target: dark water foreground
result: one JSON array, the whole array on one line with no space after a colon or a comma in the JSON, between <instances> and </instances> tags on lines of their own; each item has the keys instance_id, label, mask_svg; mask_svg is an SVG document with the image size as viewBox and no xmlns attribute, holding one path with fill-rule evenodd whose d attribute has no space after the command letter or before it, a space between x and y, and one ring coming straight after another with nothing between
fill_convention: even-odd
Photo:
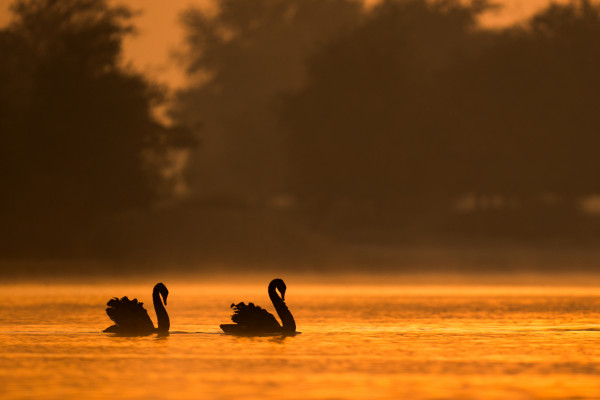
<instances>
[{"instance_id":1,"label":"dark water foreground","mask_svg":"<svg viewBox=\"0 0 600 400\"><path fill-rule=\"evenodd\" d=\"M171 317L171 334L167 337L117 337L99 332L110 324L103 307L110 296L130 295L151 306L151 284L7 284L0 286L4 304L0 317L0 398L5 399L198 399L384 399L395 398L430 399L452 398L471 399L598 399L600 389L600 287L585 286L451 285L327 285L303 284L288 280L287 302L295 316L301 334L294 337L269 337L251 338L224 336L218 328L219 323L228 322L231 301L251 300L272 310L264 283L221 286L167 281L170 292L167 308Z\"/></svg>"}]
</instances>

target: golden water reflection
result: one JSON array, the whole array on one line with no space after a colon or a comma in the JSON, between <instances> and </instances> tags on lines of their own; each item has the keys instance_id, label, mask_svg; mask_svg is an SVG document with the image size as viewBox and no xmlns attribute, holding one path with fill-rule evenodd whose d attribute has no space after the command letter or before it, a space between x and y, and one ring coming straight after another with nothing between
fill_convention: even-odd
<instances>
[{"instance_id":1,"label":"golden water reflection","mask_svg":"<svg viewBox=\"0 0 600 400\"><path fill-rule=\"evenodd\" d=\"M228 321L231 301L253 301L272 310L263 284L218 285L166 282L170 292L168 308L172 323L169 337L117 337L99 332L111 324L104 312L104 303L112 296L130 295L150 304L151 285L114 284L84 285L2 285L4 307L0 319L0 397L4 399L47 398L194 399L202 397L220 399L329 399L334 398L357 399L411 398L416 399L460 398L469 399L533 399L596 398L600 390L600 299L598 287L576 287L416 285L313 285L288 283L287 301L302 334L292 337L235 338L221 334L218 325Z\"/></svg>"}]
</instances>

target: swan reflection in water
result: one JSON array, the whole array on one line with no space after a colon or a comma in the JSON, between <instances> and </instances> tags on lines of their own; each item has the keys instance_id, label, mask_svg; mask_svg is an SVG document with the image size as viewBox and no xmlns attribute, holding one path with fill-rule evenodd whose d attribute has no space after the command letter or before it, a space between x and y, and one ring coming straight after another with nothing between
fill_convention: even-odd
<instances>
[{"instance_id":1,"label":"swan reflection in water","mask_svg":"<svg viewBox=\"0 0 600 400\"><path fill-rule=\"evenodd\" d=\"M167 335L170 327L170 319L164 306L167 304L168 290L163 283L159 283L154 286L152 295L155 312L157 316L157 322L158 326L155 328L143 304L136 299L130 300L125 296L120 299L115 297L108 301L107 306L106 313L115 324L105 329L103 332L112 333L116 333L120 335L146 335L154 333L161 335Z\"/></svg>"},{"instance_id":2,"label":"swan reflection in water","mask_svg":"<svg viewBox=\"0 0 600 400\"><path fill-rule=\"evenodd\" d=\"M231 318L234 324L220 324L221 329L227 334L250 336L279 334L290 335L297 334L295 321L285 302L286 284L280 279L273 279L268 286L268 294L282 323L281 326L273 315L264 309L251 303L247 305L243 302L230 305L234 312ZM281 293L281 298L277 292Z\"/></svg>"}]
</instances>

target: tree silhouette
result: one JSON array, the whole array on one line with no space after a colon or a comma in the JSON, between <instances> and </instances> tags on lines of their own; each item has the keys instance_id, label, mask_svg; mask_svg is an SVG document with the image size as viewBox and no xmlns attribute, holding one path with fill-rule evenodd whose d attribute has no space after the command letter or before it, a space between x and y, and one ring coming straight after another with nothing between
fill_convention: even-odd
<instances>
[{"instance_id":1,"label":"tree silhouette","mask_svg":"<svg viewBox=\"0 0 600 400\"><path fill-rule=\"evenodd\" d=\"M346 218L354 218L363 211L368 219L377 219L382 223L396 214L407 215L432 209L427 205L433 201L443 208L456 190L455 160L451 149L456 131L437 116L441 102L438 77L448 70L464 63L478 53L487 39L487 34L476 30L476 18L487 6L484 1L465 6L456 1L430 2L417 0L399 1L383 1L374 9L361 27L328 46L311 60L308 86L289 98L284 116L291 130L289 149L293 161L297 194L305 203L314 205L316 214L332 214L347 206Z\"/></svg>"},{"instance_id":2,"label":"tree silhouette","mask_svg":"<svg viewBox=\"0 0 600 400\"><path fill-rule=\"evenodd\" d=\"M194 84L179 92L172 113L174 119L189 126L199 127L203 147L199 148L191 168L195 178L194 183L199 195L231 196L240 199L263 198L275 195L286 189L287 179L284 137L278 118L279 99L282 94L298 89L304 84L307 57L324 42L339 33L357 25L362 13L361 2L344 0L222 0L217 2L218 12L214 14L190 8L182 17L186 33L186 51L181 55Z\"/></svg>"},{"instance_id":3,"label":"tree silhouette","mask_svg":"<svg viewBox=\"0 0 600 400\"><path fill-rule=\"evenodd\" d=\"M594 98L599 83L600 7L587 0L548 6L524 24L501 31L485 31L476 25L477 16L489 6L483 1L466 5L453 1L388 0L376 7L361 27L333 42L310 60L308 85L289 98L283 116L291 131L289 144L296 193L318 221L337 212L340 220L355 221L362 215L368 223L400 225L408 220L419 221L435 220L435 230L447 219L457 222L452 216L455 202L464 195L474 195L476 208L497 210L497 222L518 230L530 220L543 232L546 219L556 218L559 231L569 222L560 216L573 212L573 207L583 196L599 193L596 156L600 142L594 130L599 121ZM572 224L578 223L570 214Z\"/></svg>"},{"instance_id":4,"label":"tree silhouette","mask_svg":"<svg viewBox=\"0 0 600 400\"><path fill-rule=\"evenodd\" d=\"M189 147L191 138L185 129L166 127L152 115L152 107L162 101L163 89L121 64L121 47L124 36L134 31L130 21L132 14L127 8L114 6L103 0L17 0L12 5L13 19L9 26L0 32L0 49L3 61L0 66L0 132L2 139L0 162L5 196L1 200L0 212L6 224L3 233L9 243L20 242L27 248L34 248L36 241L52 246L88 231L91 225L123 211L150 206L166 186L161 172L168 162L167 153L172 149Z\"/></svg>"},{"instance_id":5,"label":"tree silhouette","mask_svg":"<svg viewBox=\"0 0 600 400\"><path fill-rule=\"evenodd\" d=\"M570 204L583 196L599 192L596 155L600 142L593 128L599 123L594 104L594 93L599 87L597 71L600 66L600 56L597 51L600 44L600 7L586 0L561 5L553 4L532 17L525 26L510 29L497 37L480 58L451 72L454 79L448 90L460 90L465 94L446 106L454 117L451 123L462 125L463 152L460 157L479 167L469 173L465 170L465 190L485 194L496 194L519 198L522 204L544 195L553 195ZM470 110L470 118L466 117L466 110Z\"/></svg>"}]
</instances>

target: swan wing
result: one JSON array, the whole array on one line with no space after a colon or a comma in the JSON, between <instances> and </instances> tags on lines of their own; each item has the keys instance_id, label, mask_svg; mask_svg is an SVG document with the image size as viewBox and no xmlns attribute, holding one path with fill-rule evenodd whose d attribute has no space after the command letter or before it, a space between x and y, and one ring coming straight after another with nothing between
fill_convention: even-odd
<instances>
[{"instance_id":1,"label":"swan wing","mask_svg":"<svg viewBox=\"0 0 600 400\"><path fill-rule=\"evenodd\" d=\"M106 312L110 319L114 321L119 331L130 332L144 332L151 331L155 329L146 309L143 307L143 303L138 301L137 299L130 300L126 296L120 299L116 298L111 299L107 304Z\"/></svg>"},{"instance_id":2,"label":"swan wing","mask_svg":"<svg viewBox=\"0 0 600 400\"><path fill-rule=\"evenodd\" d=\"M282 330L281 326L275 317L270 313L264 309L251 303L247 305L242 302L237 304L232 304L231 307L234 311L234 312L231 318L233 322L237 324L246 331L251 332L277 332Z\"/></svg>"}]
</instances>

